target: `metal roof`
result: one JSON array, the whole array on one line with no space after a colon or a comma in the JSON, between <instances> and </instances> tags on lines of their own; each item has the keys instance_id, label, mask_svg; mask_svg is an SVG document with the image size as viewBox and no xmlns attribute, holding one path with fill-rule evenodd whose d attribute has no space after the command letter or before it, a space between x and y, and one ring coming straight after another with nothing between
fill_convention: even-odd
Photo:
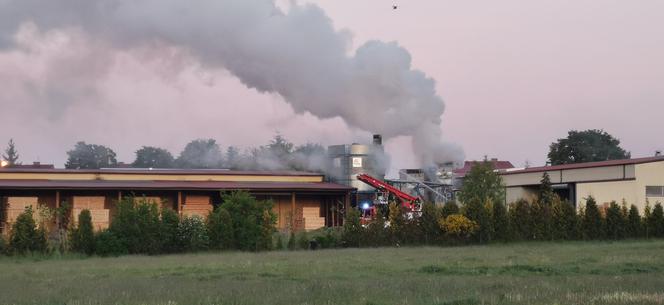
<instances>
[{"instance_id":1,"label":"metal roof","mask_svg":"<svg viewBox=\"0 0 664 305\"><path fill-rule=\"evenodd\" d=\"M536 167L532 167L519 170L500 172L501 175L508 175L526 173L534 173L539 172L563 170L578 169L602 167L615 166L639 164L647 163L664 161L664 156L656 156L654 157L649 157L629 159L613 160L593 162L548 166Z\"/></svg>"},{"instance_id":2,"label":"metal roof","mask_svg":"<svg viewBox=\"0 0 664 305\"><path fill-rule=\"evenodd\" d=\"M124 174L157 175L163 174L164 175L239 175L262 176L322 176L322 174L309 172L295 171L246 171L222 169L166 169L126 168L114 168L92 169L70 169L36 168L0 168L0 173L71 173L94 174Z\"/></svg>"},{"instance_id":3,"label":"metal roof","mask_svg":"<svg viewBox=\"0 0 664 305\"><path fill-rule=\"evenodd\" d=\"M239 182L217 181L132 181L90 180L81 181L73 180L0 180L0 189L66 189L87 190L91 189L120 190L242 190L309 191L322 192L349 191L355 189L348 186L333 183L321 182Z\"/></svg>"}]
</instances>

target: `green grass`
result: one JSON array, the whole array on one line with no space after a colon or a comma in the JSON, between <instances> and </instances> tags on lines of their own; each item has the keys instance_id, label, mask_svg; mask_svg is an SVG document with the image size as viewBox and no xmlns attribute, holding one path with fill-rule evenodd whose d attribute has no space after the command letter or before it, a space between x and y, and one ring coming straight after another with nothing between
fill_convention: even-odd
<instances>
[{"instance_id":1,"label":"green grass","mask_svg":"<svg viewBox=\"0 0 664 305\"><path fill-rule=\"evenodd\" d=\"M31 258L0 258L0 304L322 304L630 304L664 304L664 241L626 241L611 243L571 242L561 243L528 243L447 248L424 247L414 248L349 249L308 252L233 253L160 256L130 256L115 258L87 258L63 257L55 259Z\"/></svg>"}]
</instances>

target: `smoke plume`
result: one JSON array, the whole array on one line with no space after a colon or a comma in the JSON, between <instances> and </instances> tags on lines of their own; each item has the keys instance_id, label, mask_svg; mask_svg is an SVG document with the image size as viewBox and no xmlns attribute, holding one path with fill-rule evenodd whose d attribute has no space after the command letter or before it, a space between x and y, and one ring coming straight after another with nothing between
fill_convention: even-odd
<instances>
[{"instance_id":1,"label":"smoke plume","mask_svg":"<svg viewBox=\"0 0 664 305\"><path fill-rule=\"evenodd\" d=\"M302 5L293 2L286 12L275 6L274 0L203 0L197 1L165 0L52 0L0 0L0 47L15 48L13 36L22 25L30 23L42 30L61 29L65 28L84 32L97 42L119 50L159 48L176 48L194 58L203 68L228 70L246 86L267 93L275 93L283 97L297 113L310 113L320 118L340 117L349 125L355 128L381 134L385 137L412 136L414 150L421 162L427 164L463 160L463 153L459 147L442 142L441 119L445 107L443 101L436 93L434 80L411 67L411 57L408 51L393 42L369 41L350 54L350 38L348 33L335 30L330 19L318 6L308 4Z\"/></svg>"}]
</instances>

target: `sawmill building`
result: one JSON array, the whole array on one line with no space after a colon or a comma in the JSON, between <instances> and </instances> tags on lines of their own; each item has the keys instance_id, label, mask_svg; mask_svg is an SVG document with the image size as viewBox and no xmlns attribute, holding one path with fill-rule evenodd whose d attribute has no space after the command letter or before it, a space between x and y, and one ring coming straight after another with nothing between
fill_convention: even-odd
<instances>
[{"instance_id":1,"label":"sawmill building","mask_svg":"<svg viewBox=\"0 0 664 305\"><path fill-rule=\"evenodd\" d=\"M205 216L222 201L222 192L241 190L247 191L260 200L271 199L274 204L273 209L277 216L277 229L312 230L327 226L338 226L342 223L341 211L349 204L352 187L326 182L322 174L291 171L246 171L212 170L150 169L114 169L80 170L42 168L1 168L0 173L0 225L4 232L27 206L32 206L35 211L40 204L54 209L66 203L71 207L72 219L76 219L81 210L86 209L91 211L93 223L97 229L108 228L116 203L124 197L142 198L153 201L161 207L174 209L182 216L200 215Z\"/></svg>"}]
</instances>

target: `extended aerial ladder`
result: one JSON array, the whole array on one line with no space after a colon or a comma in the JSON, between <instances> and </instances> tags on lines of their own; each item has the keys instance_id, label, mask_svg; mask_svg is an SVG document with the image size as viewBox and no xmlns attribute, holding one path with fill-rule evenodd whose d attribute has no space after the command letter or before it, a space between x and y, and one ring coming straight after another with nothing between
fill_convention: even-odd
<instances>
[{"instance_id":1,"label":"extended aerial ladder","mask_svg":"<svg viewBox=\"0 0 664 305\"><path fill-rule=\"evenodd\" d=\"M390 195L398 201L402 207L406 209L408 213L413 214L421 211L421 198L413 196L402 191L385 182L366 174L358 174L357 179L373 187L383 194L383 200L377 201L373 206L368 209L369 215L365 215L365 217L373 217L376 211L375 206L376 203L383 204L387 204L388 200L387 199Z\"/></svg>"}]
</instances>

